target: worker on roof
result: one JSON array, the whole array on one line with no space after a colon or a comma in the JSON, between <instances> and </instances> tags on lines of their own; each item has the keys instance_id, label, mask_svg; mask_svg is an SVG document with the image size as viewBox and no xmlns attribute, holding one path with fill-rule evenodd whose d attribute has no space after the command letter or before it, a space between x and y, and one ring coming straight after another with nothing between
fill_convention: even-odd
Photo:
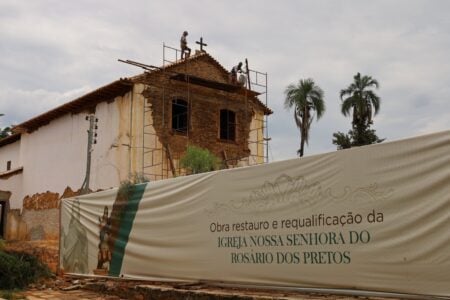
<instances>
[{"instance_id":1,"label":"worker on roof","mask_svg":"<svg viewBox=\"0 0 450 300\"><path fill-rule=\"evenodd\" d=\"M242 62L239 62L238 65L234 66L231 70L231 83L233 84L237 84L237 72L242 73L242 68L241 70L242 64Z\"/></svg>"},{"instance_id":2,"label":"worker on roof","mask_svg":"<svg viewBox=\"0 0 450 300\"><path fill-rule=\"evenodd\" d=\"M186 37L188 36L188 32L186 31L184 31L181 37L180 41L181 55L181 59L185 58L184 57L185 52L186 54L186 58L189 58L191 51L191 50L187 45L187 41Z\"/></svg>"}]
</instances>

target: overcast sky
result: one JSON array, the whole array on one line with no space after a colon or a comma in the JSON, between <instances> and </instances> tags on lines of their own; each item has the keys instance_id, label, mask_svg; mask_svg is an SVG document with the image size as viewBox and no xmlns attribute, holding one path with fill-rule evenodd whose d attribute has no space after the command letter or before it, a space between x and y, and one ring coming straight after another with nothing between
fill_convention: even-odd
<instances>
[{"instance_id":1,"label":"overcast sky","mask_svg":"<svg viewBox=\"0 0 450 300\"><path fill-rule=\"evenodd\" d=\"M270 160L280 160L295 157L299 142L298 133L292 113L284 109L284 90L288 84L311 77L325 92L326 112L322 119L312 124L310 143L305 151L305 155L334 151L336 147L331 143L333 131L349 131L351 119L341 115L339 91L349 85L357 72L376 78L380 84L381 110L374 120L374 128L379 136L389 141L437 131L450 129L450 1L360 1L272 1L268 3L261 1L147 1L18 1L0 0L0 112L6 115L0 118L0 127L17 124L119 78L139 74L141 69L117 62L118 58L134 60L154 65L162 65L162 43L178 48L181 31L189 31L188 42L192 48L196 48L194 42L202 36L208 45L207 51L228 69L247 57L251 68L268 73L269 86L268 103L275 113L269 117Z\"/></svg>"}]
</instances>

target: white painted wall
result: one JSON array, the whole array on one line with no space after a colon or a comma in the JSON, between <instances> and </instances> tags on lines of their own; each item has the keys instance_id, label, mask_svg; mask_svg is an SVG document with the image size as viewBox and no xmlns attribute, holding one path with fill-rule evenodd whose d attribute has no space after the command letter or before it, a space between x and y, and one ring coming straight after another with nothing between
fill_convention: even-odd
<instances>
[{"instance_id":1,"label":"white painted wall","mask_svg":"<svg viewBox=\"0 0 450 300\"><path fill-rule=\"evenodd\" d=\"M86 139L88 124L85 120L85 114L80 114L72 115L68 114L51 122L47 125L41 127L37 130L28 134L22 134L21 155L24 167L23 178L24 195L30 195L47 191L56 192L62 192L66 186L71 186L73 190L81 185L83 179L80 178L84 168L83 162L86 151Z\"/></svg>"},{"instance_id":2,"label":"white painted wall","mask_svg":"<svg viewBox=\"0 0 450 300\"><path fill-rule=\"evenodd\" d=\"M11 170L16 169L22 166L20 160L19 152L20 146L20 140L16 141L17 142L0 147L0 173L6 172L7 170L7 161L11 161Z\"/></svg>"},{"instance_id":3,"label":"white painted wall","mask_svg":"<svg viewBox=\"0 0 450 300\"><path fill-rule=\"evenodd\" d=\"M6 179L0 179L0 190L5 191L11 192L10 205L11 208L17 208L21 207L23 197L22 190L22 174L18 173ZM21 140L15 141L17 142L0 147L0 173L3 173L7 171L7 161L11 161L11 170L13 170L22 167L20 159L20 150Z\"/></svg>"},{"instance_id":4,"label":"white painted wall","mask_svg":"<svg viewBox=\"0 0 450 300\"><path fill-rule=\"evenodd\" d=\"M23 177L22 173L20 173L10 177L7 179L0 179L0 190L4 191L8 191L11 192L11 196L9 200L10 207L11 209L22 208L23 192L22 187Z\"/></svg>"},{"instance_id":5,"label":"white painted wall","mask_svg":"<svg viewBox=\"0 0 450 300\"><path fill-rule=\"evenodd\" d=\"M85 176L87 147L87 131L90 123L85 120L87 113L67 114L32 132L22 134L21 141L0 148L0 164L4 163L6 171L6 160L13 160L12 168L19 167L19 161L24 168L23 174L13 176L5 180L0 180L0 190L12 191L11 208L21 208L23 198L27 195L49 191L62 194L67 186L75 190L81 188ZM92 153L91 178L90 184L91 190L106 189L117 186L128 177L130 159L129 154L130 99L131 92L122 97L118 97L110 103L104 102L98 104L96 108L96 116L99 120L97 142Z\"/></svg>"}]
</instances>

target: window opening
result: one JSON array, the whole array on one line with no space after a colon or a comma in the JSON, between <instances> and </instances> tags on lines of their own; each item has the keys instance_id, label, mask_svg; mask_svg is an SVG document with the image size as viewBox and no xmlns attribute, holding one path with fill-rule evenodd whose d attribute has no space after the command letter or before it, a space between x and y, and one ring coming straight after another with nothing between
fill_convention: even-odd
<instances>
[{"instance_id":1,"label":"window opening","mask_svg":"<svg viewBox=\"0 0 450 300\"><path fill-rule=\"evenodd\" d=\"M11 161L7 161L7 166L6 167L7 171L11 170Z\"/></svg>"},{"instance_id":2,"label":"window opening","mask_svg":"<svg viewBox=\"0 0 450 300\"><path fill-rule=\"evenodd\" d=\"M187 134L188 128L188 105L187 101L180 99L174 99L172 102L172 129L178 133L185 134Z\"/></svg>"},{"instance_id":3,"label":"window opening","mask_svg":"<svg viewBox=\"0 0 450 300\"><path fill-rule=\"evenodd\" d=\"M220 111L220 139L225 140L235 141L236 135L236 117L235 112L228 110L224 109Z\"/></svg>"}]
</instances>

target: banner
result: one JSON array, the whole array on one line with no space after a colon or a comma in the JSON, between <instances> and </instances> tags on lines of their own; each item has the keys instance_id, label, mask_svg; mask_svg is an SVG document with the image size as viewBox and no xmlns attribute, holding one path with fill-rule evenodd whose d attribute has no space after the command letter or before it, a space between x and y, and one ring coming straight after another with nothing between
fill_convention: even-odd
<instances>
[{"instance_id":1,"label":"banner","mask_svg":"<svg viewBox=\"0 0 450 300\"><path fill-rule=\"evenodd\" d=\"M124 184L120 188L63 200L61 207L61 268L68 273L119 276L164 280L201 280L294 287L338 288L444 296L450 296L450 131L425 136L262 165L194 175L133 186Z\"/></svg>"}]
</instances>

